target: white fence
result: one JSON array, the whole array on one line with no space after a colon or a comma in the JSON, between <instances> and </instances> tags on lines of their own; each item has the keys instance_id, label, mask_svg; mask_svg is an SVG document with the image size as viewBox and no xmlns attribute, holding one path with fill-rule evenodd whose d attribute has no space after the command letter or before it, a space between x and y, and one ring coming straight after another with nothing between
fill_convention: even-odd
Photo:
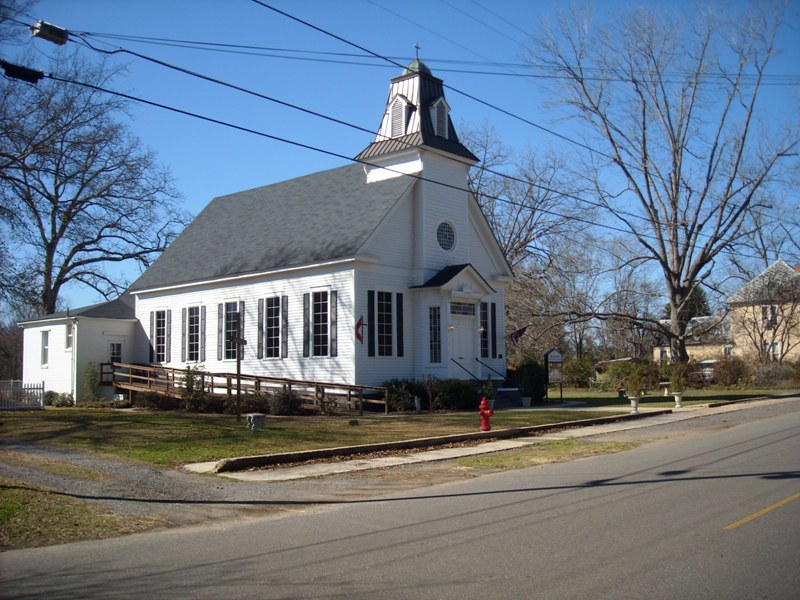
<instances>
[{"instance_id":1,"label":"white fence","mask_svg":"<svg viewBox=\"0 0 800 600\"><path fill-rule=\"evenodd\" d=\"M31 410L44 408L44 381L40 384L25 384L20 380L5 380L0 382L0 410Z\"/></svg>"}]
</instances>

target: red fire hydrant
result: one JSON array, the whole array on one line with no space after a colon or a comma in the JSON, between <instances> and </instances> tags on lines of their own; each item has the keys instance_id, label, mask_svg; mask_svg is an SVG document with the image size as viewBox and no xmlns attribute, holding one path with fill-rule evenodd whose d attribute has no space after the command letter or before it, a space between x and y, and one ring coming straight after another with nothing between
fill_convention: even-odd
<instances>
[{"instance_id":1,"label":"red fire hydrant","mask_svg":"<svg viewBox=\"0 0 800 600\"><path fill-rule=\"evenodd\" d=\"M481 401L479 406L480 410L479 412L481 421L480 431L487 431L491 430L490 419L493 414L493 410L492 410L486 397L484 396Z\"/></svg>"}]
</instances>

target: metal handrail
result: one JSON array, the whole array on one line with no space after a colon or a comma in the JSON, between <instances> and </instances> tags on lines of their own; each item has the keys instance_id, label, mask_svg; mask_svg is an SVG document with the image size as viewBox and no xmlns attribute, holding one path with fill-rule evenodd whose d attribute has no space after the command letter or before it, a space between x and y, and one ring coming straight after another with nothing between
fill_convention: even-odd
<instances>
[{"instance_id":1,"label":"metal handrail","mask_svg":"<svg viewBox=\"0 0 800 600\"><path fill-rule=\"evenodd\" d=\"M482 361L477 357L475 357L475 360L479 363L484 366L498 375L504 380L505 380L506 375L501 373Z\"/></svg>"},{"instance_id":2,"label":"metal handrail","mask_svg":"<svg viewBox=\"0 0 800 600\"><path fill-rule=\"evenodd\" d=\"M453 362L463 370L475 380L476 382L481 383L481 379L479 378L460 363L456 360L456 359L453 358L449 359Z\"/></svg>"}]
</instances>

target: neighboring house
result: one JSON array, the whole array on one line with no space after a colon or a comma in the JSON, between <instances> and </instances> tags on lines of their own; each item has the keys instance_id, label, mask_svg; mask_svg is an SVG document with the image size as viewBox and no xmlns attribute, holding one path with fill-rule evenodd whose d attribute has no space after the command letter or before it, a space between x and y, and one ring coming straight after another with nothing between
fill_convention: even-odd
<instances>
[{"instance_id":1,"label":"neighboring house","mask_svg":"<svg viewBox=\"0 0 800 600\"><path fill-rule=\"evenodd\" d=\"M753 358L763 362L793 360L800 359L800 271L800 266L793 268L783 261L779 260L772 264L759 275L750 281L728 299L729 315L735 355L745 358Z\"/></svg>"},{"instance_id":2,"label":"neighboring house","mask_svg":"<svg viewBox=\"0 0 800 600\"><path fill-rule=\"evenodd\" d=\"M123 361L154 363L178 368L199 367L210 372L233 372L237 361L236 331L246 340L240 359L243 374L377 386L390 378L499 378L505 373L504 290L513 274L473 194L468 191L468 169L479 160L458 141L441 81L418 59L393 80L376 140L359 154L354 164L214 199L126 293L134 300L135 320L128 325L133 348L123 347ZM40 338L51 317L25 324L25 378L41 379ZM95 332L92 360L106 351L104 338ZM57 321L63 340L68 319L62 315ZM48 346L48 362L56 349ZM73 364L85 363L83 354Z\"/></svg>"},{"instance_id":3,"label":"neighboring house","mask_svg":"<svg viewBox=\"0 0 800 600\"><path fill-rule=\"evenodd\" d=\"M698 316L688 320L686 334L686 349L690 360L699 362L731 356L733 347L733 341L730 330L730 320L727 315ZM653 361L662 364L670 362L670 349L669 342L664 337L660 337L653 349ZM665 320L660 323L668 328L671 321Z\"/></svg>"},{"instance_id":4,"label":"neighboring house","mask_svg":"<svg viewBox=\"0 0 800 600\"><path fill-rule=\"evenodd\" d=\"M136 349L146 343L141 327L135 316L132 298L127 293L116 300L75 310L55 313L39 319L20 323L23 330L23 382L28 383L45 382L45 390L70 395L76 400L82 399L87 368L92 362L99 371L100 363L133 361L137 359Z\"/></svg>"}]
</instances>

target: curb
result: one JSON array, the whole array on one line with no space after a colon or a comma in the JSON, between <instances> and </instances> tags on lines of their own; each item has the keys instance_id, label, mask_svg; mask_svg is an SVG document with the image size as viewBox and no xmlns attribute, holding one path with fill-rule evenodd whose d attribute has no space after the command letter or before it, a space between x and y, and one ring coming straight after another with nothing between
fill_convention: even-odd
<instances>
[{"instance_id":1,"label":"curb","mask_svg":"<svg viewBox=\"0 0 800 600\"><path fill-rule=\"evenodd\" d=\"M493 431L459 434L430 438L423 438L390 442L333 448L328 448L276 454L229 458L218 461L211 472L218 473L239 471L279 464L294 463L325 458L354 456L373 452L422 448L476 440L507 439L568 428L573 428L640 419L672 413L672 408L643 413L619 415L533 426L505 429Z\"/></svg>"}]
</instances>

